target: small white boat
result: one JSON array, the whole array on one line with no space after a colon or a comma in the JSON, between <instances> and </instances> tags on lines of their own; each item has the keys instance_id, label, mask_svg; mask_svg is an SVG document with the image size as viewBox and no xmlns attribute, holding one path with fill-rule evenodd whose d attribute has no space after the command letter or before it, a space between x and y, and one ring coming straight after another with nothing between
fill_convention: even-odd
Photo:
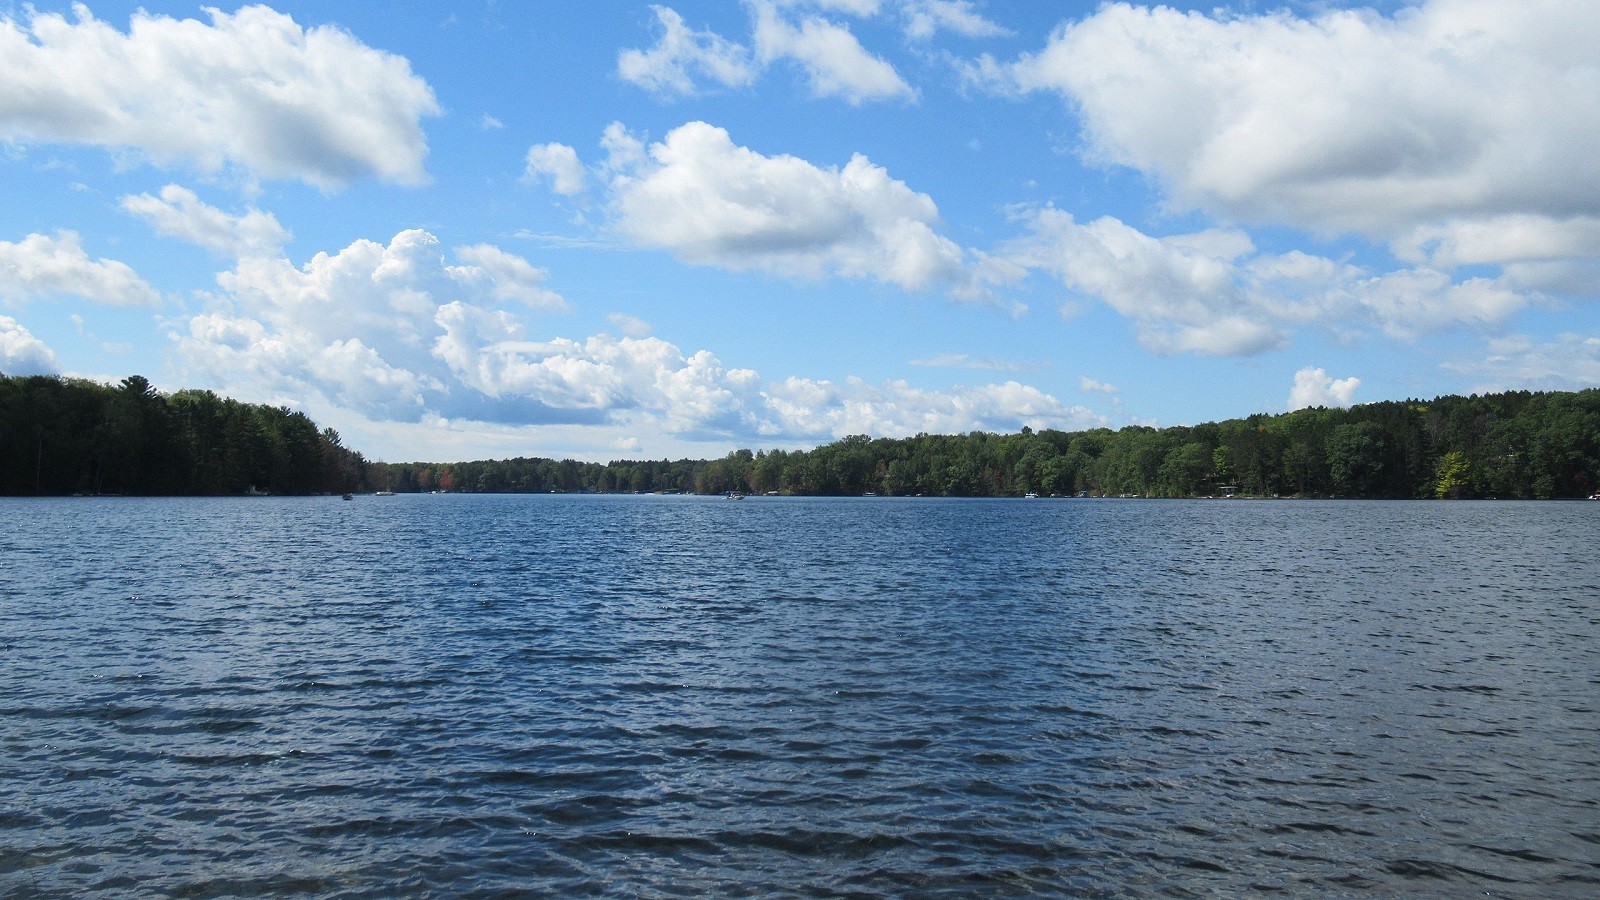
<instances>
[{"instance_id":1,"label":"small white boat","mask_svg":"<svg viewBox=\"0 0 1600 900\"><path fill-rule=\"evenodd\" d=\"M1040 495L1035 492L1029 491L1024 495L1024 499L1038 499Z\"/></svg>"},{"instance_id":2,"label":"small white boat","mask_svg":"<svg viewBox=\"0 0 1600 900\"><path fill-rule=\"evenodd\" d=\"M385 490L375 492L375 496L385 497L388 496L395 496L395 491L389 491Z\"/></svg>"}]
</instances>

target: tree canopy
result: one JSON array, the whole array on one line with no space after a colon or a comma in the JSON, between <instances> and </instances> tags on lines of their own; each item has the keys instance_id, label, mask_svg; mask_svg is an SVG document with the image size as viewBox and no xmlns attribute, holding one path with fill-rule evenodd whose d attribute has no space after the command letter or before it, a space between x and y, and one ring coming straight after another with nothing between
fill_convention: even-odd
<instances>
[{"instance_id":1,"label":"tree canopy","mask_svg":"<svg viewBox=\"0 0 1600 900\"><path fill-rule=\"evenodd\" d=\"M0 377L0 494L241 494L254 491L281 494L357 491L365 481L366 460L342 446L336 431L319 429L307 415L284 408L242 403L207 391L184 390L167 396L155 390L148 380L136 374L113 386L85 380L44 376Z\"/></svg>"},{"instance_id":2,"label":"tree canopy","mask_svg":"<svg viewBox=\"0 0 1600 900\"><path fill-rule=\"evenodd\" d=\"M463 462L374 463L342 445L338 434L287 408L242 403L205 391L159 392L137 374L115 385L45 376L0 376L0 494L240 494L252 491L291 494L368 490L493 492L738 492L825 495L1017 496L1022 494L1181 497L1217 495L1394 498L1567 498L1588 496L1600 486L1600 388L1576 392L1517 392L1373 403L1346 409L1316 408L1188 426L968 434L882 438L854 435L805 451L740 449L713 460L626 460L598 463L531 457Z\"/></svg>"}]
</instances>

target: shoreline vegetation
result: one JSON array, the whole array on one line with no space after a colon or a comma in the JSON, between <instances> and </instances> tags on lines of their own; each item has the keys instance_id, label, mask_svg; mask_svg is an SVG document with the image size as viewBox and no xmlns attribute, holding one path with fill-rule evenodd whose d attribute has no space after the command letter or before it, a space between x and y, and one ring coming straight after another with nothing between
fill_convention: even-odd
<instances>
[{"instance_id":1,"label":"shoreline vegetation","mask_svg":"<svg viewBox=\"0 0 1600 900\"><path fill-rule=\"evenodd\" d=\"M1314 408L1189 426L1101 428L1075 432L1053 430L882 438L854 435L805 451L739 449L715 460L622 460L600 463L525 457L463 462L374 462L342 444L338 433L286 408L244 403L198 389L162 394L140 375L113 385L54 376L0 376L0 496L97 494L161 495L328 494L370 492L787 494L821 496L1128 496L1177 498L1213 496L1402 499L1581 499L1600 489L1600 388L1574 392L1513 392L1372 403L1345 409Z\"/></svg>"}]
</instances>

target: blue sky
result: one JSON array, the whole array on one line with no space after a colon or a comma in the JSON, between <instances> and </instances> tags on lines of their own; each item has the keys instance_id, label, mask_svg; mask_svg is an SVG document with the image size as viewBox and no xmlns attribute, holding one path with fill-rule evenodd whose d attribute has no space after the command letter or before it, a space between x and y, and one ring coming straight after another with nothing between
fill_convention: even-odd
<instances>
[{"instance_id":1,"label":"blue sky","mask_svg":"<svg viewBox=\"0 0 1600 900\"><path fill-rule=\"evenodd\" d=\"M394 9L309 1L211 10L178 2L0 5L0 371L114 379L140 372L168 391L192 386L304 410L377 459L712 457L736 447L807 447L843 436L1189 423L1297 408L1514 388L1573 389L1600 385L1600 4L1591 0L1146 5L986 0L725 0L675 3L410 3Z\"/></svg>"}]
</instances>

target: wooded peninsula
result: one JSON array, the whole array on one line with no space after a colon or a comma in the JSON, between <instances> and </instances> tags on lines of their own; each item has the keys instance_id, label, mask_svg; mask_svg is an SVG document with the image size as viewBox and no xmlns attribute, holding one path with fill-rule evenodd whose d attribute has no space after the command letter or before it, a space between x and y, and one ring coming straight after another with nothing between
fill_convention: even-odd
<instances>
[{"instance_id":1,"label":"wooded peninsula","mask_svg":"<svg viewBox=\"0 0 1600 900\"><path fill-rule=\"evenodd\" d=\"M244 403L195 389L163 394L137 374L112 385L59 376L0 376L0 494L14 496L90 494L167 495L313 494L358 492L599 493L655 492L913 496L1197 496L1559 499L1588 497L1600 487L1600 388L1574 392L1514 392L1373 403L1342 409L1315 408L1190 426L1101 428L1069 433L1053 430L882 438L855 435L806 451L738 450L716 460L619 460L606 463L530 458L447 463L370 461L341 443L338 433L286 408Z\"/></svg>"}]
</instances>

